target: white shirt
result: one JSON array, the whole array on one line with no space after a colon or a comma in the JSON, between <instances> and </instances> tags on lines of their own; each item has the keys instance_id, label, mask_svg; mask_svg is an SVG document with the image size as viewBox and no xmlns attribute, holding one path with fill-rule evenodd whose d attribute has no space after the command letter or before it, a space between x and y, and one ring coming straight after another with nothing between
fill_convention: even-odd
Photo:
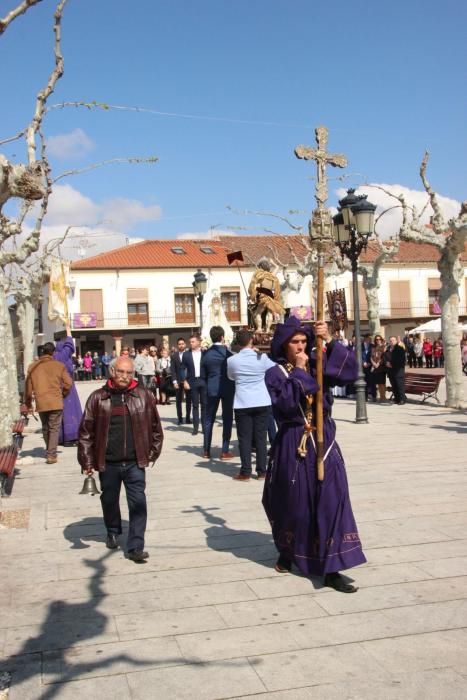
<instances>
[{"instance_id":1,"label":"white shirt","mask_svg":"<svg viewBox=\"0 0 467 700\"><path fill-rule=\"evenodd\" d=\"M195 375L196 379L200 377L200 369L201 357L202 353L200 349L198 350L192 350L192 357L194 365Z\"/></svg>"}]
</instances>

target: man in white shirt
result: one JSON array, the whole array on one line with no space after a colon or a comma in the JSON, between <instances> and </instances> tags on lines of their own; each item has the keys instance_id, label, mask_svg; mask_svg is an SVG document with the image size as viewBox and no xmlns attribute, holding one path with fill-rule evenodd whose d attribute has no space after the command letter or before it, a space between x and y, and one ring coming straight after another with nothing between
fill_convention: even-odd
<instances>
[{"instance_id":1,"label":"man in white shirt","mask_svg":"<svg viewBox=\"0 0 467 700\"><path fill-rule=\"evenodd\" d=\"M182 360L182 364L185 371L184 390L190 393L192 405L193 435L197 435L199 431L201 412L201 428L204 432L205 416L206 394L206 385L200 370L202 353L200 335L197 333L190 336L189 341L190 349L184 353Z\"/></svg>"},{"instance_id":2,"label":"man in white shirt","mask_svg":"<svg viewBox=\"0 0 467 700\"><path fill-rule=\"evenodd\" d=\"M256 446L256 470L258 479L265 479L267 463L267 429L271 403L270 397L264 381L264 375L269 368L275 365L266 355L253 350L253 334L247 330L240 330L237 335L237 343L241 349L238 353L227 360L227 374L229 378L235 381L234 409L241 462L240 472L232 478L239 481L250 481L252 469L251 464L252 440Z\"/></svg>"}]
</instances>

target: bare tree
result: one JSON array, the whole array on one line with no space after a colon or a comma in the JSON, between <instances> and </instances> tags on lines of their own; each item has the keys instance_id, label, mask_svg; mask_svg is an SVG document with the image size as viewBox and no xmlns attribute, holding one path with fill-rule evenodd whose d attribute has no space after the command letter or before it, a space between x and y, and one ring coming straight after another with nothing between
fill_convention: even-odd
<instances>
[{"instance_id":1,"label":"bare tree","mask_svg":"<svg viewBox=\"0 0 467 700\"><path fill-rule=\"evenodd\" d=\"M420 222L424 210L420 212L413 206L409 206L403 194L396 195L380 187L384 192L398 201L402 211L402 222L399 234L401 240L432 244L439 252L438 269L440 273L441 287L440 291L441 321L446 377L446 406L458 409L466 408L460 349L459 314L459 286L464 277L464 269L460 258L464 251L467 238L467 201L463 201L458 216L446 222L443 216L436 193L431 186L426 175L429 153L425 152L420 168L420 176L425 190L428 196L428 202L434 213L429 227Z\"/></svg>"},{"instance_id":2,"label":"bare tree","mask_svg":"<svg viewBox=\"0 0 467 700\"><path fill-rule=\"evenodd\" d=\"M18 416L19 408L16 364L11 325L6 294L7 284L5 269L13 263L22 264L34 252L38 249L42 223L46 213L51 189L50 170L46 154L46 144L42 129L42 124L48 99L53 92L57 82L63 76L64 64L61 46L61 26L62 14L67 0L60 0L55 8L53 30L55 35L54 50L54 66L44 87L37 93L34 112L30 122L25 129L15 136L4 140L0 144L20 138L24 139L26 151L26 163L12 164L4 155L0 154L0 355L3 359L0 368L0 404L3 408L0 418L0 447L11 443L11 421ZM31 207L31 201L40 201L40 207L31 231L18 246L7 245L14 237L21 233L24 220ZM4 32L12 21L35 5L38 0L25 0L0 20L0 35ZM23 203L15 219L8 217L4 212L4 204L16 197ZM40 146L40 156L37 155L38 141Z\"/></svg>"}]
</instances>

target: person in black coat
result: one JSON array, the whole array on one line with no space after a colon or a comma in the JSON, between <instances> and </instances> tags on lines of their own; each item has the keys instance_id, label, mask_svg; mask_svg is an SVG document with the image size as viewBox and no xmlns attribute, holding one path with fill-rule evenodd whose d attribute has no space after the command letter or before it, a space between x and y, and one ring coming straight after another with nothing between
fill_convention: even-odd
<instances>
[{"instance_id":1,"label":"person in black coat","mask_svg":"<svg viewBox=\"0 0 467 700\"><path fill-rule=\"evenodd\" d=\"M204 438L204 458L210 458L210 454L213 428L220 401L222 406L222 422L223 426L221 454L220 459L225 460L231 459L234 455L228 450L231 437L233 420L233 405L235 390L235 383L227 377L227 358L233 355L225 346L224 329L220 326L213 326L210 330L210 335L213 345L202 355L201 364L201 375L204 379L206 386L206 412Z\"/></svg>"},{"instance_id":2,"label":"person in black coat","mask_svg":"<svg viewBox=\"0 0 467 700\"><path fill-rule=\"evenodd\" d=\"M186 349L186 342L181 336L177 341L177 350L171 356L171 366L173 386L175 390L176 408L179 426L183 423L183 403L185 400L185 407L186 415L185 424L191 424L191 395L189 391L185 391L184 386L184 380L186 376L186 371L183 365L182 359Z\"/></svg>"},{"instance_id":3,"label":"person in black coat","mask_svg":"<svg viewBox=\"0 0 467 700\"><path fill-rule=\"evenodd\" d=\"M202 356L200 334L196 333L189 337L190 349L183 354L182 363L184 374L184 386L185 390L190 392L191 396L193 420L193 435L198 435L201 420L201 428L204 432L206 396L206 384L204 379L201 375L201 358Z\"/></svg>"},{"instance_id":4,"label":"person in black coat","mask_svg":"<svg viewBox=\"0 0 467 700\"><path fill-rule=\"evenodd\" d=\"M371 358L372 351L373 349L372 338L370 334L366 334L361 345L362 349L362 363L364 376L366 384L365 389L365 396L368 401L370 394L374 402L376 399L376 386L373 380Z\"/></svg>"},{"instance_id":5,"label":"person in black coat","mask_svg":"<svg viewBox=\"0 0 467 700\"><path fill-rule=\"evenodd\" d=\"M388 375L393 392L394 402L399 405L406 404L405 385L405 368L406 356L405 349L399 345L395 336L389 337L389 346L385 354L385 363L388 371Z\"/></svg>"}]
</instances>

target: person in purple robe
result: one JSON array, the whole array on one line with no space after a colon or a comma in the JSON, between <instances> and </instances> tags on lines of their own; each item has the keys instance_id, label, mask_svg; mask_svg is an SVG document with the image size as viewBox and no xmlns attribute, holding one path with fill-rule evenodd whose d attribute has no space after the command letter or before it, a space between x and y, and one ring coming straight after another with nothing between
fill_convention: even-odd
<instances>
[{"instance_id":1,"label":"person in purple robe","mask_svg":"<svg viewBox=\"0 0 467 700\"><path fill-rule=\"evenodd\" d=\"M82 415L82 410L75 384L73 383L71 390L65 398L59 437L59 444L66 446L73 446L77 445L79 427ZM71 333L70 327L66 326L67 337L63 340L56 343L55 350L53 357L63 363L72 379L74 371L72 356L75 352L74 342Z\"/></svg>"},{"instance_id":2,"label":"person in purple robe","mask_svg":"<svg viewBox=\"0 0 467 700\"><path fill-rule=\"evenodd\" d=\"M265 381L271 397L274 417L278 426L278 431L272 447L263 496L263 505L271 525L274 541L279 553L275 569L281 573L290 572L293 564L306 576L324 576L324 584L346 594L358 590L338 572L366 562L352 510L343 456L336 441L336 425L331 416L332 397L329 390L333 386L342 386L357 379L357 365L354 352L331 339L326 322L316 322L315 330L302 326L297 318L291 316L286 322L277 325L271 344L271 357L277 364L266 372ZM313 432L307 434L305 456L301 456L297 450L304 436L305 420L310 409L310 398L316 394L318 387L315 377L315 360L312 350L315 333L327 342L323 364L324 392L324 481L317 481L316 441Z\"/></svg>"}]
</instances>

